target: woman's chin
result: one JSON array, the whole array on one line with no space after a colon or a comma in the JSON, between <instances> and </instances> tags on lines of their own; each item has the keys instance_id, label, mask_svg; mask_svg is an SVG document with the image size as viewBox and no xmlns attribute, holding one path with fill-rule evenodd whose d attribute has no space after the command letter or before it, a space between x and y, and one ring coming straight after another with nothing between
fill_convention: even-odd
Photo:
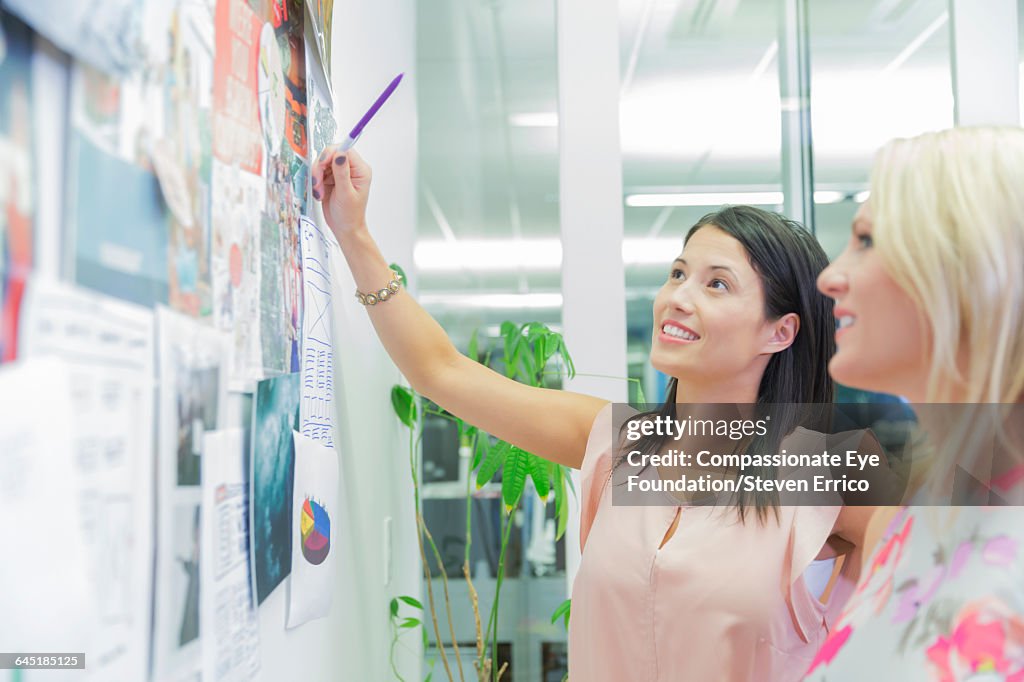
<instances>
[{"instance_id":1,"label":"woman's chin","mask_svg":"<svg viewBox=\"0 0 1024 682\"><path fill-rule=\"evenodd\" d=\"M878 382L871 379L872 373L863 361L859 361L848 352L844 354L840 351L830 359L828 367L829 374L834 381L848 387L873 392L885 392Z\"/></svg>"}]
</instances>

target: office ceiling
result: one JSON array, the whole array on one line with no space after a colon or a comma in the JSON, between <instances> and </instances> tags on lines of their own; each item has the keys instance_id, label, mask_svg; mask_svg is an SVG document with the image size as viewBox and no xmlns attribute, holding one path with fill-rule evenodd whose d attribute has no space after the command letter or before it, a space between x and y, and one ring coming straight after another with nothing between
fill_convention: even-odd
<instances>
[{"instance_id":1,"label":"office ceiling","mask_svg":"<svg viewBox=\"0 0 1024 682\"><path fill-rule=\"evenodd\" d=\"M419 240L447 246L484 239L525 240L541 249L559 233L556 29L554 0L432 0L418 4ZM775 45L780 3L776 0L620 0L621 135L625 194L641 191L741 191L780 189L780 106ZM810 0L812 99L816 189L837 189L851 194L866 187L872 153L884 140L953 124L946 0ZM558 322L558 309L469 311L464 295L558 292L560 274L555 266L537 270L485 267L466 261L457 269L420 268L417 285L428 306L450 327L459 322L467 328L509 317ZM709 207L624 208L626 238L678 238ZM817 207L817 226L826 249L835 253L857 205L849 200ZM662 281L664 265L628 267L626 284L639 312L630 307L630 324L644 322L647 293Z\"/></svg>"}]
</instances>

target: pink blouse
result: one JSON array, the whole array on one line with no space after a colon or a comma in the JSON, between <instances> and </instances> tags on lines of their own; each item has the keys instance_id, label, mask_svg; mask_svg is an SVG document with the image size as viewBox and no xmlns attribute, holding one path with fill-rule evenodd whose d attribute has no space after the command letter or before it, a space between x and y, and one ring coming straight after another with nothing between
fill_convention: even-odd
<instances>
[{"instance_id":1,"label":"pink blouse","mask_svg":"<svg viewBox=\"0 0 1024 682\"><path fill-rule=\"evenodd\" d=\"M742 524L733 510L698 507L612 505L610 479L612 467L612 410L609 404L595 418L582 467L581 518L581 564L573 586L569 638L569 677L576 682L764 682L799 680L808 667L844 602L846 584L838 583L827 606L809 592L802 575L830 535L840 507L780 507L778 523L772 514L763 524L751 513ZM658 549L678 510L682 510L676 530L662 548Z\"/></svg>"}]
</instances>

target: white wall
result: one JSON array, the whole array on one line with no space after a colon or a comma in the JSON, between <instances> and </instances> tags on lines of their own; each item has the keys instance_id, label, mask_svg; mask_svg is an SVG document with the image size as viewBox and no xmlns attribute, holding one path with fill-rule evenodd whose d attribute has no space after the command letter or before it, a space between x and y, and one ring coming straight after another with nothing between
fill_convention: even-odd
<instances>
[{"instance_id":1,"label":"white wall","mask_svg":"<svg viewBox=\"0 0 1024 682\"><path fill-rule=\"evenodd\" d=\"M388 606L391 597L404 594L419 596L420 573L407 451L407 432L393 415L389 388L401 378L379 344L365 312L353 296L355 288L339 251L332 262L335 281L336 398L340 404L338 443L341 465L342 522L339 534L339 572L330 617L285 631L286 589L277 589L260 608L262 680L350 681L381 681L393 679L388 660L390 645ZM345 134L398 71L407 73L397 91L367 129L357 148L375 170L368 219L387 259L401 264L412 277L412 251L416 218L415 6L411 0L337 0L334 7L332 69L336 111ZM421 658L414 633L402 639L413 651L399 646L399 669L405 679L418 680ZM384 582L388 551L384 546L384 524L391 518L390 583Z\"/></svg>"}]
</instances>

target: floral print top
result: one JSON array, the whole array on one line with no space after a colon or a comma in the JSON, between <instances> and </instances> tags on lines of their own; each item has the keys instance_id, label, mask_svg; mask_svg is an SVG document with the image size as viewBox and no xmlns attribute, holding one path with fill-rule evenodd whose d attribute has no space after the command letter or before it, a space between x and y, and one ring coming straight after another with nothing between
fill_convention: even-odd
<instances>
[{"instance_id":1,"label":"floral print top","mask_svg":"<svg viewBox=\"0 0 1024 682\"><path fill-rule=\"evenodd\" d=\"M1024 682L1024 507L904 507L892 520L855 591L804 678L816 682L882 681L886 680L943 682L986 681Z\"/></svg>"}]
</instances>

